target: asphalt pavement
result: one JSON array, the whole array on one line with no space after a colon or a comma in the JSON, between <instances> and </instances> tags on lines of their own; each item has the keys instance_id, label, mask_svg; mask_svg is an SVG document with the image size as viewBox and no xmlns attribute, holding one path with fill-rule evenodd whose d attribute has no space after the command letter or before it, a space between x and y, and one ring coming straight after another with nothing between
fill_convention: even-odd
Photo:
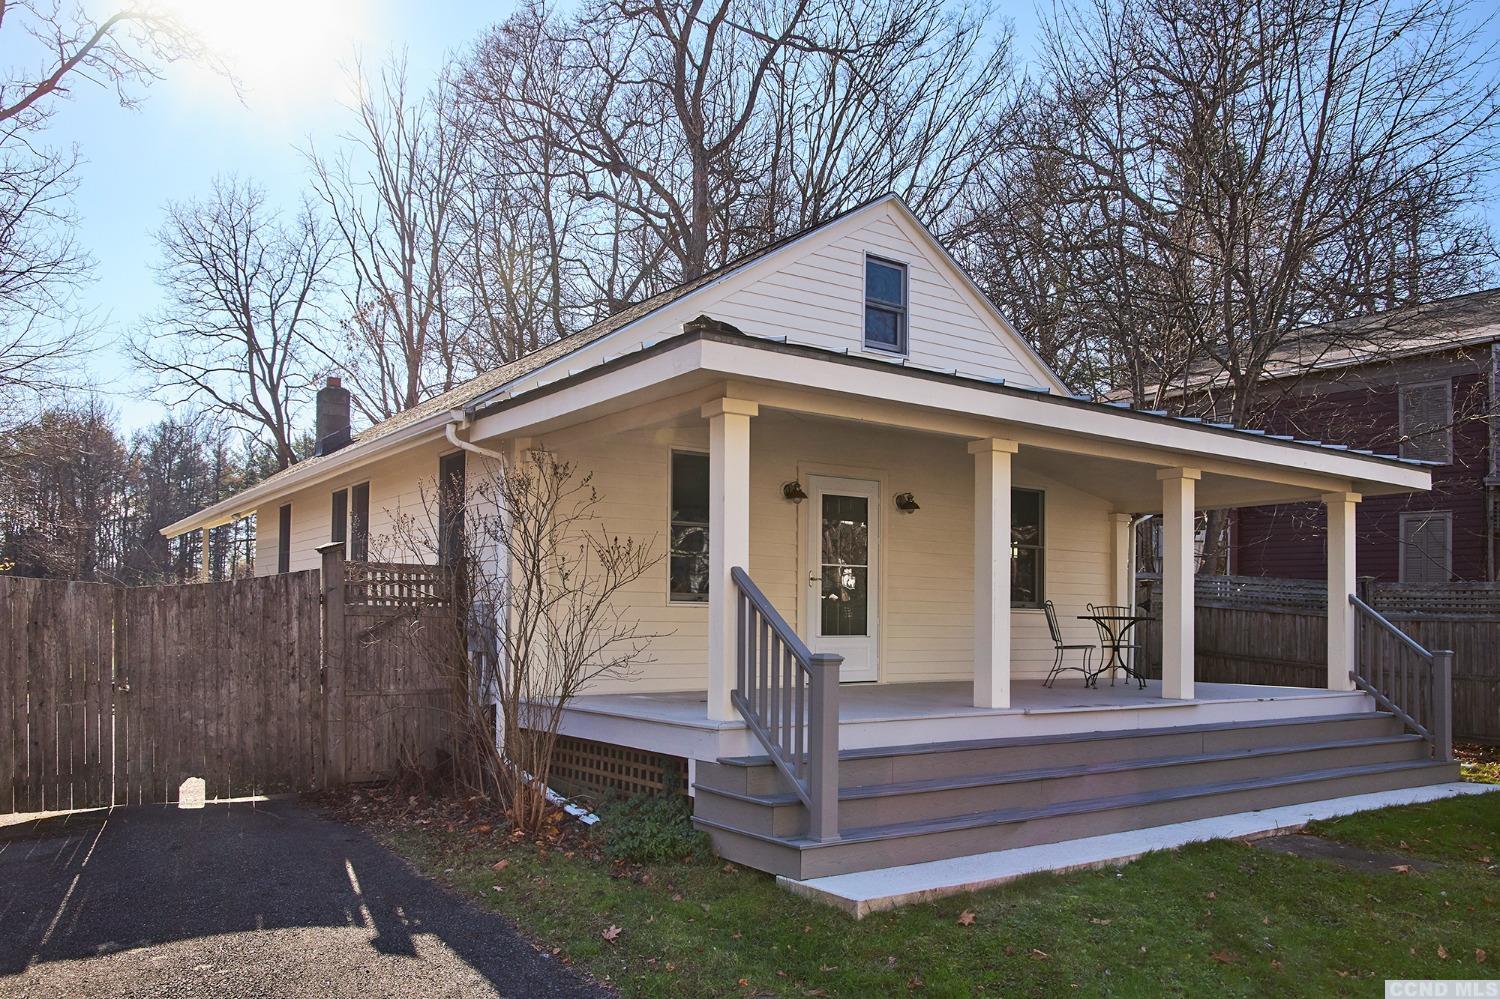
<instances>
[{"instance_id":1,"label":"asphalt pavement","mask_svg":"<svg viewBox=\"0 0 1500 999\"><path fill-rule=\"evenodd\" d=\"M504 918L476 907L421 876L361 830L329 819L293 800L206 806L200 810L145 806L54 816L0 827L0 996L383 997L563 997L604 995L605 991L531 946Z\"/></svg>"}]
</instances>

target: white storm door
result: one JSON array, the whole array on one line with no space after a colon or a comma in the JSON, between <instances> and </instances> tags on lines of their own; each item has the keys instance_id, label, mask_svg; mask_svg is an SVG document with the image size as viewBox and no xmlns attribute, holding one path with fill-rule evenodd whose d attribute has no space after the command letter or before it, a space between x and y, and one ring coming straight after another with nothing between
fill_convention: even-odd
<instances>
[{"instance_id":1,"label":"white storm door","mask_svg":"<svg viewBox=\"0 0 1500 999\"><path fill-rule=\"evenodd\" d=\"M879 484L875 481L810 475L806 542L803 547L807 560L805 632L812 652L836 653L844 657L840 680L847 682L878 680Z\"/></svg>"}]
</instances>

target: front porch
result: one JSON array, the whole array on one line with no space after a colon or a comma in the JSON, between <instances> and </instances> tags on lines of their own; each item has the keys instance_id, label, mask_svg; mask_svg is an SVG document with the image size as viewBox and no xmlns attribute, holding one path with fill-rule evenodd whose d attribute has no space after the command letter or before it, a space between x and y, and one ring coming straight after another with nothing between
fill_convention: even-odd
<instances>
[{"instance_id":1,"label":"front porch","mask_svg":"<svg viewBox=\"0 0 1500 999\"><path fill-rule=\"evenodd\" d=\"M1112 686L1102 677L1099 688L1086 688L1073 676L1048 689L1038 678L1013 680L1008 708L974 707L972 682L959 681L841 685L838 700L840 750L1024 737L1066 737L1083 733L1255 722L1336 715L1374 710L1374 702L1364 693L1303 688L1199 682L1192 700L1162 697L1160 680L1150 680L1144 690L1123 680ZM598 694L576 697L566 710L562 733L683 757L692 769L698 761L759 754L764 751L742 718L718 720L707 717L707 690Z\"/></svg>"}]
</instances>

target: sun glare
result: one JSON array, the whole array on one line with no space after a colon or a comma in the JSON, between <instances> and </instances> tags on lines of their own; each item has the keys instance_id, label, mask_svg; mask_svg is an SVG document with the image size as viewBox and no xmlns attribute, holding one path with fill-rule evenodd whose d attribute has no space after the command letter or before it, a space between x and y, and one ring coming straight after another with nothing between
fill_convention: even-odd
<instances>
[{"instance_id":1,"label":"sun glare","mask_svg":"<svg viewBox=\"0 0 1500 999\"><path fill-rule=\"evenodd\" d=\"M344 99L349 89L347 70L359 47L368 43L372 0L172 0L171 7L197 34L234 79L246 104L254 111L294 117L300 109ZM205 86L210 70L200 66L192 72L194 88ZM228 86L222 77L217 77L216 91Z\"/></svg>"}]
</instances>

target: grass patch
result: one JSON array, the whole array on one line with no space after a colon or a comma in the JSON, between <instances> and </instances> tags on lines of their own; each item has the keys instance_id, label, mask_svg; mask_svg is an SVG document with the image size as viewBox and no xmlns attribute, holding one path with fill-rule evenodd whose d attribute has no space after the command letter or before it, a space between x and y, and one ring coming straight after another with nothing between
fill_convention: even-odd
<instances>
[{"instance_id":1,"label":"grass patch","mask_svg":"<svg viewBox=\"0 0 1500 999\"><path fill-rule=\"evenodd\" d=\"M798 996L1079 994L1089 996L1374 994L1383 978L1491 978L1500 955L1483 952L1500 940L1500 881L1476 857L1500 855L1500 793L1372 813L1320 824L1319 833L1370 848L1412 851L1441 864L1425 873L1366 872L1222 841L1149 856L1122 868L1060 876L1042 875L987 891L853 921L839 912L783 892L765 875L709 860L640 866L590 860L599 851L551 849L434 825L382 827L380 835L424 870L508 916L539 943L631 996Z\"/></svg>"}]
</instances>

